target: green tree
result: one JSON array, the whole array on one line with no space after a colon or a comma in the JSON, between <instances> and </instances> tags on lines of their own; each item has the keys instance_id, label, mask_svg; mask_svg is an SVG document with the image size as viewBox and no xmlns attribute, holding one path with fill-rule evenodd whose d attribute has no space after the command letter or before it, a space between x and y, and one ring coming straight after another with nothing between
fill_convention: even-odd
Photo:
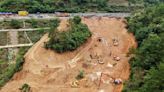
<instances>
[{"instance_id":1,"label":"green tree","mask_svg":"<svg viewBox=\"0 0 164 92\"><path fill-rule=\"evenodd\" d=\"M60 20L58 19L52 19L54 20L50 20L50 24L51 22L50 26L54 28L57 28L59 26Z\"/></svg>"},{"instance_id":2,"label":"green tree","mask_svg":"<svg viewBox=\"0 0 164 92\"><path fill-rule=\"evenodd\" d=\"M77 74L76 79L80 80L80 79L84 78L84 71L82 70L80 70L78 76Z\"/></svg>"},{"instance_id":3,"label":"green tree","mask_svg":"<svg viewBox=\"0 0 164 92\"><path fill-rule=\"evenodd\" d=\"M27 83L23 84L21 88L20 87L21 92L30 92L31 87L27 84L25 84Z\"/></svg>"},{"instance_id":4,"label":"green tree","mask_svg":"<svg viewBox=\"0 0 164 92\"><path fill-rule=\"evenodd\" d=\"M164 83L163 85L164 81L164 63L160 63L158 67L159 68L154 68L150 69L144 79L144 85L141 87L140 92L163 92L164 90Z\"/></svg>"},{"instance_id":5,"label":"green tree","mask_svg":"<svg viewBox=\"0 0 164 92\"><path fill-rule=\"evenodd\" d=\"M155 34L149 34L149 37L143 41L142 45L141 43L141 48L139 48L139 52L138 54L140 58L140 60L138 60L138 62L140 66L140 67L144 67L144 69L150 69L150 67L157 65L158 65L161 60L160 51L162 48L160 42L161 44L161 40L159 36ZM142 62L142 63L139 62L143 61Z\"/></svg>"},{"instance_id":6,"label":"green tree","mask_svg":"<svg viewBox=\"0 0 164 92\"><path fill-rule=\"evenodd\" d=\"M81 23L81 18L79 16L75 16L73 19L73 23L77 24Z\"/></svg>"},{"instance_id":7,"label":"green tree","mask_svg":"<svg viewBox=\"0 0 164 92\"><path fill-rule=\"evenodd\" d=\"M156 6L148 8L144 10L143 10L139 13L134 14L128 21L128 27L129 31L135 34L136 39L138 43L138 47L133 54L134 57L130 59L131 69L131 75L129 80L126 84L124 88L123 92L162 92L164 91L163 87L164 87L163 83L163 79L164 75L163 76L164 60L164 37L163 22L164 15L160 14L164 12L164 4L161 4Z\"/></svg>"}]
</instances>

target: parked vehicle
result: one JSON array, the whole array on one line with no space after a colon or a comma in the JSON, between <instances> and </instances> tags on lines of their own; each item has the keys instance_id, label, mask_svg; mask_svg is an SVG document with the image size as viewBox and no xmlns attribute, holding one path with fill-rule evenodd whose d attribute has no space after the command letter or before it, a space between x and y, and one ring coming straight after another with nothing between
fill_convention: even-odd
<instances>
[{"instance_id":1,"label":"parked vehicle","mask_svg":"<svg viewBox=\"0 0 164 92\"><path fill-rule=\"evenodd\" d=\"M27 16L29 13L26 11L18 11L18 15L21 16Z\"/></svg>"},{"instance_id":2,"label":"parked vehicle","mask_svg":"<svg viewBox=\"0 0 164 92\"><path fill-rule=\"evenodd\" d=\"M0 12L0 15L4 15L2 16L7 15L12 15L14 13L10 12Z\"/></svg>"}]
</instances>

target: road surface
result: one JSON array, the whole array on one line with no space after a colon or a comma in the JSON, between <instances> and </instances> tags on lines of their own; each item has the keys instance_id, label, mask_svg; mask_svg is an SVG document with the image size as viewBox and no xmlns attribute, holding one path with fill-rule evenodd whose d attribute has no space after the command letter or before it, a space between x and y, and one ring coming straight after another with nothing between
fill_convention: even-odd
<instances>
[{"instance_id":1,"label":"road surface","mask_svg":"<svg viewBox=\"0 0 164 92\"><path fill-rule=\"evenodd\" d=\"M8 16L2 16L0 17L0 21L7 20L16 19L20 20L23 19L21 20L32 19L47 19L62 18L68 18L76 16L82 16L80 17L87 16L93 16L104 17L102 16L111 17L127 17L131 15L130 13L69 13L69 16L67 17L58 17L55 13L53 14L30 14L27 16L23 16L13 15L6 17Z\"/></svg>"}]
</instances>

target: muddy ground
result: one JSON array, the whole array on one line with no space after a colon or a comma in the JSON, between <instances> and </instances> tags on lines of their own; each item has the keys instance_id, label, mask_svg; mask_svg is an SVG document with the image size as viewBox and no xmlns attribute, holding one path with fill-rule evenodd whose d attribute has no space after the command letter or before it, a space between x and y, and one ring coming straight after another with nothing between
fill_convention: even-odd
<instances>
[{"instance_id":1,"label":"muddy ground","mask_svg":"<svg viewBox=\"0 0 164 92\"><path fill-rule=\"evenodd\" d=\"M64 54L59 54L55 52L50 50L46 50L44 47L44 42L48 41L47 33L26 53L25 58L25 62L23 66L23 70L15 74L13 78L0 90L0 92L20 92L19 88L25 83L29 84L32 92L121 92L123 85L114 85L112 80L119 78L123 80L123 82L128 79L130 73L130 69L128 61L130 57L126 57L126 53L127 53L130 47L135 46L135 40L133 36L127 32L125 21L124 19L120 19L104 17L101 18L94 17L90 18L82 18L83 23L87 24L89 28L93 34L91 38L84 44L79 48L76 51L63 53ZM81 69L82 71L83 69L85 77L81 80L77 81L78 86L76 83L76 77ZM59 28L60 30L64 30L66 27L65 25L67 24L66 20L62 20L62 22ZM113 46L113 39L118 39L118 46ZM119 61L114 60L113 56L119 57ZM100 74L104 73L103 74L100 79Z\"/></svg>"}]
</instances>

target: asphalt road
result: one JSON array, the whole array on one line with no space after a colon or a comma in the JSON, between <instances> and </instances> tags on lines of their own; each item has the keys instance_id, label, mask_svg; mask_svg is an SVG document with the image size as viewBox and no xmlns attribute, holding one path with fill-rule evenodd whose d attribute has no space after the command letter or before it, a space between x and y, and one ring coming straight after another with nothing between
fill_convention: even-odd
<instances>
[{"instance_id":1,"label":"asphalt road","mask_svg":"<svg viewBox=\"0 0 164 92\"><path fill-rule=\"evenodd\" d=\"M62 18L69 18L74 16L89 17L95 16L100 17L106 17L104 16L109 17L127 17L131 15L130 13L69 13L69 16L67 17L58 17L55 13L53 14L30 14L27 16L20 16L16 15L4 16L0 16L0 21L7 20L16 19L20 20L33 19L47 19Z\"/></svg>"}]
</instances>

